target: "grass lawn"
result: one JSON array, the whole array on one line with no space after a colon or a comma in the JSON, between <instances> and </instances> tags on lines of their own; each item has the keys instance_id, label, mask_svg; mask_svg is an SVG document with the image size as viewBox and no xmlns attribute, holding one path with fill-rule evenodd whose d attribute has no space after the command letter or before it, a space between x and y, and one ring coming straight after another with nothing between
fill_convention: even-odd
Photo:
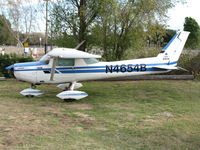
<instances>
[{"instance_id":1,"label":"grass lawn","mask_svg":"<svg viewBox=\"0 0 200 150\"><path fill-rule=\"evenodd\" d=\"M37 87L46 93L46 94L39 97L29 98L24 97L19 94L20 91L29 87L29 84L12 80L10 81L0 81L0 149L18 149L67 150L130 150L137 149L141 150L156 149L160 150L164 149L183 150L187 149L194 150L200 149L200 82L196 81L144 81L122 82L92 82L84 83L84 87L80 89L90 94L87 98L74 102L66 103L54 96L61 91L53 85L42 85Z\"/></svg>"}]
</instances>

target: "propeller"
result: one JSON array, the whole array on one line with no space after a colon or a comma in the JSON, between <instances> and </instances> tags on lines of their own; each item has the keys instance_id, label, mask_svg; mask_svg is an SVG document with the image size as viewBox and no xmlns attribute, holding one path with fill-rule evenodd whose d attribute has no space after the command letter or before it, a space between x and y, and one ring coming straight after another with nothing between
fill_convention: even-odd
<instances>
[{"instance_id":1,"label":"propeller","mask_svg":"<svg viewBox=\"0 0 200 150\"><path fill-rule=\"evenodd\" d=\"M85 40L83 41L76 46L75 49L78 50L79 50L79 49L85 42Z\"/></svg>"}]
</instances>

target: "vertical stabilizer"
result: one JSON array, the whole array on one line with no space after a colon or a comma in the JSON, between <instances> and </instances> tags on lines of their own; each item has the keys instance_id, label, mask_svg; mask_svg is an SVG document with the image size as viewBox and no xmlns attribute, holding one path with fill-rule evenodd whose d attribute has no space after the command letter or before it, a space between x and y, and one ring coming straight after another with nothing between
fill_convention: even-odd
<instances>
[{"instance_id":1,"label":"vertical stabilizer","mask_svg":"<svg viewBox=\"0 0 200 150\"><path fill-rule=\"evenodd\" d=\"M179 32L174 35L174 36L169 42L163 49L161 53L157 56L158 58L163 60L165 62L169 62L169 63L173 62L177 62L180 56L184 46L188 37L190 32L184 31L179 31Z\"/></svg>"}]
</instances>

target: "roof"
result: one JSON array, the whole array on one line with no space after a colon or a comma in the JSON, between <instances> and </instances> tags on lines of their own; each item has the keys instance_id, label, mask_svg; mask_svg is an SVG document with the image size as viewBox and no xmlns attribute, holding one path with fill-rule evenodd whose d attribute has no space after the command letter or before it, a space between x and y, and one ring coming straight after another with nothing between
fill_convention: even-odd
<instances>
[{"instance_id":1,"label":"roof","mask_svg":"<svg viewBox=\"0 0 200 150\"><path fill-rule=\"evenodd\" d=\"M56 48L54 49L48 53L46 54L49 56L53 57L68 58L101 58L101 56L99 55L90 54L86 52L80 51L75 49L65 48Z\"/></svg>"}]
</instances>

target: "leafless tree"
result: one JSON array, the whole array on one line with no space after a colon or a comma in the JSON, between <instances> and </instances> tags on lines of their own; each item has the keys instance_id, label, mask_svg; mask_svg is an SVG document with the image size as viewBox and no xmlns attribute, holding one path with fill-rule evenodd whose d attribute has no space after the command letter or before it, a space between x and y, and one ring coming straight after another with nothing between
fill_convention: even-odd
<instances>
[{"instance_id":1,"label":"leafless tree","mask_svg":"<svg viewBox=\"0 0 200 150\"><path fill-rule=\"evenodd\" d=\"M0 7L4 7L2 8L1 9L1 13L10 21L12 30L11 31L12 35L14 36L18 43L18 46L23 46L23 43L26 42L29 37L30 33L34 31L37 26L38 12L39 14L37 3L41 2L39 1L41 0L34 0L36 1L30 0L4 0L0 2ZM25 36L20 36L23 34Z\"/></svg>"}]
</instances>

